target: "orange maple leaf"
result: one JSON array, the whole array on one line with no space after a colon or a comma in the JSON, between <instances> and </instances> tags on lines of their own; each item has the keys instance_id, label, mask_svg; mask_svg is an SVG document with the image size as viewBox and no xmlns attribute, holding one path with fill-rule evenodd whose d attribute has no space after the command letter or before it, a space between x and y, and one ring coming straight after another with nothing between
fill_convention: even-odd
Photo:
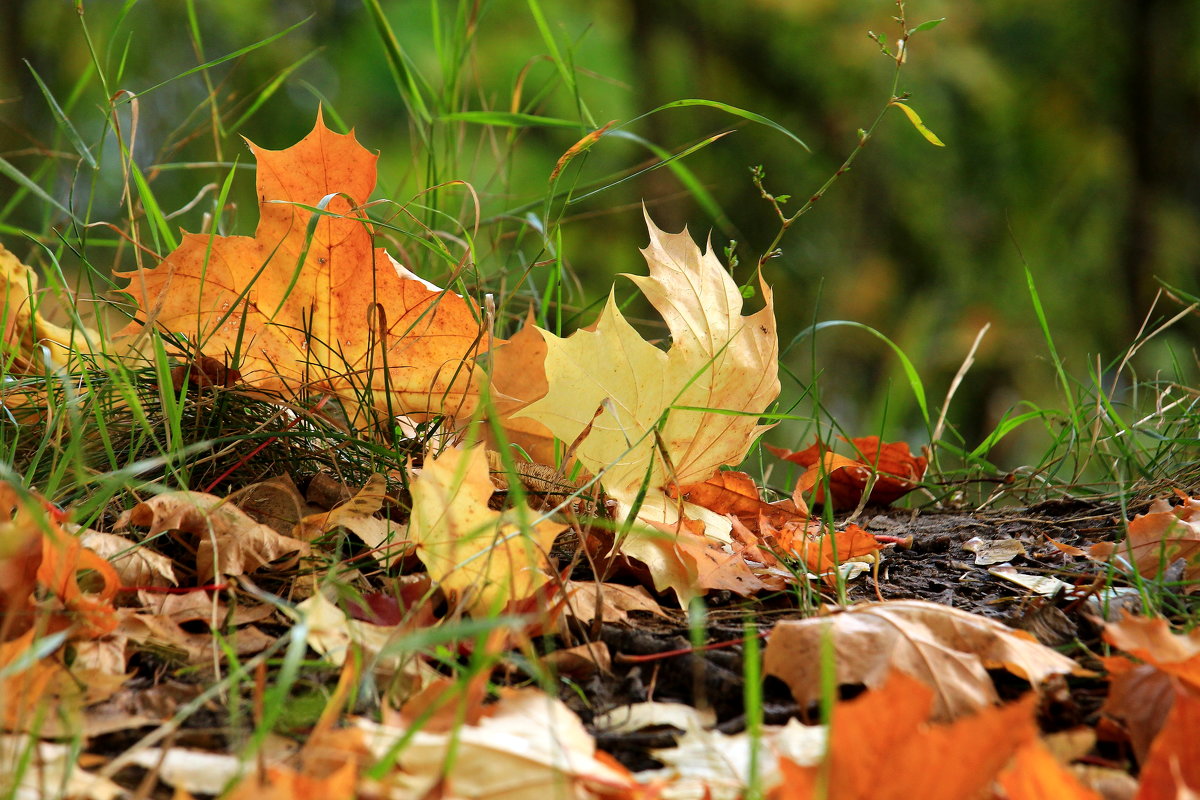
<instances>
[{"instance_id":1,"label":"orange maple leaf","mask_svg":"<svg viewBox=\"0 0 1200 800\"><path fill-rule=\"evenodd\" d=\"M832 453L827 445L819 439L803 451L792 451L767 445L768 449L780 458L807 468L798 481L795 497L798 505L803 496L810 496L814 504L824 503L823 475L828 473L828 482L834 508L840 510L856 509L874 474L868 502L886 506L916 488L927 467L927 458L914 456L905 442L883 443L877 435L847 440L841 437L855 448L856 456L849 458ZM815 494L809 494L815 485Z\"/></svg>"},{"instance_id":2,"label":"orange maple leaf","mask_svg":"<svg viewBox=\"0 0 1200 800\"><path fill-rule=\"evenodd\" d=\"M469 413L477 397L477 378L473 366L481 338L480 314L468 300L421 280L373 244L373 229L360 208L375 187L377 157L358 144L353 134L336 134L326 127L319 111L313 131L294 146L274 152L248 143L258 162L257 183L260 217L254 237L184 233L182 243L157 266L118 274L132 279L128 289L148 324L191 337L199 350L218 359L237 352L237 366L248 384L260 389L291 394L304 388L340 395L356 405L368 394L372 406L388 413ZM133 321L120 334L138 333L144 326ZM325 212L314 220L313 206Z\"/></svg>"},{"instance_id":3,"label":"orange maple leaf","mask_svg":"<svg viewBox=\"0 0 1200 800\"><path fill-rule=\"evenodd\" d=\"M1034 695L1002 707L990 707L949 724L929 724L933 703L932 690L901 672L893 672L879 689L834 706L826 763L808 767L781 758L784 782L771 796L773 800L808 800L819 796L831 800L878 800L918 798L925 800L957 800L981 795L1020 748L1036 741L1037 731L1033 713ZM877 771L869 765L887 765Z\"/></svg>"}]
</instances>

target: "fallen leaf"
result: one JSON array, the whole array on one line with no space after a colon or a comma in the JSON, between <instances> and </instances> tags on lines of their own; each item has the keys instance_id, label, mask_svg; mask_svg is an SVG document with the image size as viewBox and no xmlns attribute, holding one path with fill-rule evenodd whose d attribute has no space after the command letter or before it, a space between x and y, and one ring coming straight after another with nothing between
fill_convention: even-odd
<instances>
[{"instance_id":1,"label":"fallen leaf","mask_svg":"<svg viewBox=\"0 0 1200 800\"><path fill-rule=\"evenodd\" d=\"M667 617L658 601L654 599L644 587L600 582L587 582L565 581L563 591L566 598L566 614L588 626L598 617L602 622L625 624L631 624L630 612L638 611L662 618Z\"/></svg>"},{"instance_id":2,"label":"fallen leaf","mask_svg":"<svg viewBox=\"0 0 1200 800\"><path fill-rule=\"evenodd\" d=\"M856 524L850 524L842 531L824 531L820 525L811 528L806 525L800 527L786 526L780 530L767 529L768 534L780 544L781 550L797 556L809 571L820 576L828 583L836 583L836 571L838 566L847 562L875 556L884 546L871 534Z\"/></svg>"},{"instance_id":3,"label":"fallen leaf","mask_svg":"<svg viewBox=\"0 0 1200 800\"><path fill-rule=\"evenodd\" d=\"M1151 745L1148 758L1142 766L1137 800L1158 800L1168 798L1195 798L1200 789L1200 737L1196 736L1200 728L1200 696L1186 691L1177 693L1174 704L1161 731Z\"/></svg>"},{"instance_id":4,"label":"fallen leaf","mask_svg":"<svg viewBox=\"0 0 1200 800\"><path fill-rule=\"evenodd\" d=\"M1121 622L1104 625L1104 639L1129 654L1182 681L1194 691L1200 692L1200 628L1194 628L1187 633L1173 634L1167 621L1161 617L1148 618L1124 612Z\"/></svg>"},{"instance_id":5,"label":"fallen leaf","mask_svg":"<svg viewBox=\"0 0 1200 800\"><path fill-rule=\"evenodd\" d=\"M1023 556L1026 552L1023 543L1016 539L990 539L986 540L980 537L973 537L962 544L964 550L975 553L974 564L982 566L987 566L1006 563L1019 556Z\"/></svg>"},{"instance_id":6,"label":"fallen leaf","mask_svg":"<svg viewBox=\"0 0 1200 800\"><path fill-rule=\"evenodd\" d=\"M306 516L297 525L292 534L295 538L309 542L339 526L351 531L373 551L374 557L389 565L406 553L411 545L402 526L390 520L376 516L388 499L386 481L382 474L374 474L361 490L349 499L327 512Z\"/></svg>"},{"instance_id":7,"label":"fallen leaf","mask_svg":"<svg viewBox=\"0 0 1200 800\"><path fill-rule=\"evenodd\" d=\"M822 504L825 499L825 478L826 474L835 510L848 510L857 508L868 485L874 479L868 502L877 505L888 505L914 489L926 471L927 459L912 454L905 442L883 443L877 435L846 440L856 450L853 459L835 454L818 438L811 447L801 451L792 451L767 445L768 449L779 457L806 468L798 480L796 494L798 503L808 495L814 504Z\"/></svg>"},{"instance_id":8,"label":"fallen leaf","mask_svg":"<svg viewBox=\"0 0 1200 800\"><path fill-rule=\"evenodd\" d=\"M1020 748L1009 766L999 775L998 782L1005 792L1006 800L1045 800L1049 798L1056 800L1102 800L1101 795L1083 784L1076 776L1056 760L1049 750L1039 742L1035 741Z\"/></svg>"},{"instance_id":9,"label":"fallen leaf","mask_svg":"<svg viewBox=\"0 0 1200 800\"><path fill-rule=\"evenodd\" d=\"M499 701L487 706L477 724L465 724L450 732L437 733L379 724L363 718L354 718L353 725L365 734L366 744L375 760L394 757L398 769L383 778L388 782L405 778L406 797L431 797L430 791L445 783L447 797L535 800L560 796L585 799L612 796L637 788L629 772L597 750L594 742L579 719L561 701L534 689L501 689ZM394 746L403 737L408 737L405 746L393 754ZM454 760L447 760L453 747Z\"/></svg>"},{"instance_id":10,"label":"fallen leaf","mask_svg":"<svg viewBox=\"0 0 1200 800\"><path fill-rule=\"evenodd\" d=\"M982 796L1018 749L1037 740L1032 697L1000 707L984 706L949 724L936 724L935 700L931 688L900 672L892 672L876 688L855 699L835 705L830 726L831 733L823 763L804 767L785 758L781 763L783 782L770 800L910 800L956 800Z\"/></svg>"},{"instance_id":11,"label":"fallen leaf","mask_svg":"<svg viewBox=\"0 0 1200 800\"><path fill-rule=\"evenodd\" d=\"M684 518L681 523L692 522L691 531L680 524L650 523L649 530L633 530L619 546L620 552L644 564L648 570L656 590L661 592L673 590L681 607L686 608L692 600L710 590L726 590L741 596L749 596L765 589L780 589L784 584L778 577L756 575L741 553L732 551L720 543L700 534L703 524Z\"/></svg>"},{"instance_id":12,"label":"fallen leaf","mask_svg":"<svg viewBox=\"0 0 1200 800\"><path fill-rule=\"evenodd\" d=\"M178 660L190 665L210 665L214 663L214 654L224 658L222 648L226 647L240 656L252 655L267 649L276 639L251 624L223 631L222 644L218 643L211 633L190 633L169 616L149 613L134 613L129 609L122 609L118 632L130 640L152 647L161 652L173 653Z\"/></svg>"},{"instance_id":13,"label":"fallen leaf","mask_svg":"<svg viewBox=\"0 0 1200 800\"><path fill-rule=\"evenodd\" d=\"M131 525L149 528L148 537L171 531L181 532L195 538L197 578L205 583L216 575L241 575L271 565L281 568L289 567L310 550L306 542L281 535L270 527L256 522L236 506L219 497L199 492L175 491L154 496L122 514L114 524L118 529ZM286 556L290 556L284 563L272 564Z\"/></svg>"},{"instance_id":14,"label":"fallen leaf","mask_svg":"<svg viewBox=\"0 0 1200 800\"><path fill-rule=\"evenodd\" d=\"M132 588L178 586L178 582L170 559L130 539L115 534L84 530L79 535L82 544L112 564L122 586Z\"/></svg>"},{"instance_id":15,"label":"fallen leaf","mask_svg":"<svg viewBox=\"0 0 1200 800\"><path fill-rule=\"evenodd\" d=\"M87 772L78 765L78 743L62 744L38 741L26 735L0 734L0 763L7 768L11 765L26 764L18 779L10 781L15 775L4 774L6 795L21 800L35 800L49 796L69 798L76 800L118 800L129 796L127 790L106 778Z\"/></svg>"},{"instance_id":16,"label":"fallen leaf","mask_svg":"<svg viewBox=\"0 0 1200 800\"><path fill-rule=\"evenodd\" d=\"M132 279L127 289L147 323L188 336L207 356L223 359L237 353L236 366L247 385L292 396L301 390L334 393L356 409L367 392L374 408L390 416L402 413L469 413L478 395L478 379L473 367L481 338L480 314L467 300L419 279L373 244L374 231L361 208L375 186L377 157L358 144L352 133L341 135L328 130L319 112L313 132L290 148L273 152L249 143L256 160L260 219L254 237L185 234L179 247L155 267L117 274ZM144 326L134 321L117 335L139 333ZM314 220L311 207L326 212Z\"/></svg>"},{"instance_id":17,"label":"fallen leaf","mask_svg":"<svg viewBox=\"0 0 1200 800\"><path fill-rule=\"evenodd\" d=\"M674 748L655 748L650 754L665 765L662 769L640 772L637 777L648 788L660 785L658 796L666 800L733 800L747 796L753 765L757 765L757 782L761 790L778 788L784 780L782 762L809 764L818 763L824 753L827 733L824 727L804 725L793 719L783 726L761 725L756 738L746 731L727 735L720 731L689 727Z\"/></svg>"},{"instance_id":18,"label":"fallen leaf","mask_svg":"<svg viewBox=\"0 0 1200 800\"><path fill-rule=\"evenodd\" d=\"M36 273L0 243L0 282L4 289L4 299L0 312L3 328L3 337L0 341L0 364L5 374L28 372L43 374L47 368L67 366L77 353L92 353L92 344L101 340L94 330L83 327L62 327L49 322L42 313L47 293L38 289L39 280Z\"/></svg>"},{"instance_id":19,"label":"fallen leaf","mask_svg":"<svg viewBox=\"0 0 1200 800\"><path fill-rule=\"evenodd\" d=\"M1116 721L1127 736L1138 762L1145 763L1151 744L1162 728L1173 705L1178 684L1167 674L1150 665L1136 663L1122 655L1102 659L1111 684L1101 710L1110 719Z\"/></svg>"},{"instance_id":20,"label":"fallen leaf","mask_svg":"<svg viewBox=\"0 0 1200 800\"><path fill-rule=\"evenodd\" d=\"M1127 539L1121 543L1102 542L1092 546L1088 552L1092 558L1102 561L1112 560L1125 569L1134 569L1143 577L1155 578L1177 561L1181 560L1185 563L1181 575L1173 580L1194 583L1200 580L1200 498L1191 498L1180 494L1181 503L1173 506L1166 498L1155 499L1145 514L1137 515L1129 522Z\"/></svg>"},{"instance_id":21,"label":"fallen leaf","mask_svg":"<svg viewBox=\"0 0 1200 800\"><path fill-rule=\"evenodd\" d=\"M666 352L642 338L620 313L613 295L595 324L564 339L537 328L545 344L546 393L515 414L516 419L531 419L545 426L561 441L571 446L583 435L574 452L582 466L599 477L607 496L616 501L619 519L627 518L644 485L647 489L637 515L647 522L675 524L681 512L704 520L709 533L728 538L729 520L667 497L667 488L671 483L684 486L708 480L721 466L739 464L766 426L759 426L757 417L778 395L777 357L778 343L770 289L763 283L764 309L743 317L741 292L711 248L702 253L687 233L666 234L647 217L651 243L643 251L650 275L630 277L666 322L673 342Z\"/></svg>"},{"instance_id":22,"label":"fallen leaf","mask_svg":"<svg viewBox=\"0 0 1200 800\"><path fill-rule=\"evenodd\" d=\"M538 514L530 509L509 509L499 513L486 505L496 489L490 479L484 446L478 445L468 450L449 448L439 456L428 458L411 484L412 508L408 534L431 577L446 591L460 595L467 609L474 614L485 614L512 601L530 597L549 580L547 555L554 540L567 526L545 519L535 522Z\"/></svg>"},{"instance_id":23,"label":"fallen leaf","mask_svg":"<svg viewBox=\"0 0 1200 800\"><path fill-rule=\"evenodd\" d=\"M335 666L341 667L353 652L360 651L364 658L364 668L385 683L388 697L397 702L403 702L438 675L411 649L402 646L404 638L414 631L433 625L432 611L421 608L401 625L378 625L352 618L320 591L288 612L293 618L305 620L307 627L307 641L310 647Z\"/></svg>"},{"instance_id":24,"label":"fallen leaf","mask_svg":"<svg viewBox=\"0 0 1200 800\"><path fill-rule=\"evenodd\" d=\"M764 656L764 673L782 678L801 707L821 697L822 637L831 637L837 684L865 684L869 689L881 686L892 671L902 672L937 690L932 721L951 721L998 702L998 694L986 670L1003 668L1029 681L1035 689L1052 676L1080 672L1074 661L1037 642L1031 635L978 615L929 602L904 600L861 604L829 616L778 622L768 640Z\"/></svg>"},{"instance_id":25,"label":"fallen leaf","mask_svg":"<svg viewBox=\"0 0 1200 800\"><path fill-rule=\"evenodd\" d=\"M595 728L609 734L631 733L648 728L663 726L670 726L682 731L710 729L717 725L716 713L711 708L701 709L682 703L652 702L641 702L617 707L606 712L595 715L592 722Z\"/></svg>"}]
</instances>

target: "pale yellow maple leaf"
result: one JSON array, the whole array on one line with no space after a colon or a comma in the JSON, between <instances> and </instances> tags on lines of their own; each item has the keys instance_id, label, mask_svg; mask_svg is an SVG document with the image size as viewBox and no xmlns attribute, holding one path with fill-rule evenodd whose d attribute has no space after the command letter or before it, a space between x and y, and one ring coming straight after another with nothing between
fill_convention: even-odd
<instances>
[{"instance_id":1,"label":"pale yellow maple leaf","mask_svg":"<svg viewBox=\"0 0 1200 800\"><path fill-rule=\"evenodd\" d=\"M466 609L473 613L488 613L513 601L531 597L548 579L547 554L554 540L567 526L547 520L536 521L536 513L529 509L508 509L502 513L488 508L488 500L496 490L490 479L485 447L479 445L469 449L449 448L437 457L427 459L410 488L412 507L408 533L431 577L445 590L462 595Z\"/></svg>"},{"instance_id":2,"label":"pale yellow maple leaf","mask_svg":"<svg viewBox=\"0 0 1200 800\"><path fill-rule=\"evenodd\" d=\"M730 528L726 519L666 496L668 484L684 485L706 481L720 466L740 463L758 436L771 426L758 425L758 416L777 398L780 388L777 369L778 344L771 289L760 281L765 307L750 316L742 315L743 297L710 245L702 253L686 231L668 235L646 217L651 242L642 252L649 266L649 276L629 276L662 316L671 334L671 347L665 351L645 340L623 317L611 295L597 323L564 339L538 328L546 347L544 367L548 390L513 416L537 421L568 445L587 431L574 454L585 468L599 476L607 495L618 502L620 515L627 518L643 486L648 489L637 516L648 522L675 524L681 512L704 521L708 534L724 537Z\"/></svg>"}]
</instances>

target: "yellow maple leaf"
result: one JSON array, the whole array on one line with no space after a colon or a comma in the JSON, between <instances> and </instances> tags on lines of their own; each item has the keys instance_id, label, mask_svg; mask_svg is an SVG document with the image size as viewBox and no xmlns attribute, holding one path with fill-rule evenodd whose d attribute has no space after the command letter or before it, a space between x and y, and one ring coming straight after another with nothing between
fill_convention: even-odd
<instances>
[{"instance_id":1,"label":"yellow maple leaf","mask_svg":"<svg viewBox=\"0 0 1200 800\"><path fill-rule=\"evenodd\" d=\"M479 392L473 365L480 340L480 315L468 300L421 280L373 244L373 230L360 208L375 187L377 157L358 144L352 132L341 136L327 129L319 113L312 133L290 148L274 152L249 144L258 162L257 184L261 215L254 237L185 234L179 247L155 267L121 274L132 279L128 289L148 323L191 337L200 350L213 357L238 352L240 373L251 386L291 394L302 387L337 394L356 404L369 390L374 407L388 413L459 413L468 416ZM120 333L138 333L143 326L135 321ZM321 207L326 213L314 220L310 207Z\"/></svg>"},{"instance_id":2,"label":"yellow maple leaf","mask_svg":"<svg viewBox=\"0 0 1200 800\"><path fill-rule=\"evenodd\" d=\"M620 313L612 295L595 325L564 338L537 328L545 344L546 393L513 415L541 423L563 442L571 443L587 431L574 454L591 473L599 475L607 495L617 501L622 518L628 516L644 484L648 490L637 516L651 523L677 523L681 509L704 522L708 533L724 537L730 528L727 519L667 496L667 486L704 482L720 467L741 462L757 437L771 426L758 425L758 416L777 398L780 388L777 370L778 343L771 291L760 279L765 307L752 315L742 316L743 297L710 246L702 253L686 231L672 235L659 230L646 215L651 244L642 251L650 268L647 276L628 275L667 322L672 344L666 352L642 338Z\"/></svg>"},{"instance_id":3,"label":"yellow maple leaf","mask_svg":"<svg viewBox=\"0 0 1200 800\"><path fill-rule=\"evenodd\" d=\"M24 264L10 251L0 244L0 281L4 291L3 306L0 310L0 323L3 329L0 351L6 370L13 372L41 372L45 367L41 362L43 347L51 366L64 366L69 364L76 353L88 353L92 351L92 343L99 342L99 336L94 330L84 327L61 327L50 322L42 315L38 276L30 267Z\"/></svg>"},{"instance_id":4,"label":"yellow maple leaf","mask_svg":"<svg viewBox=\"0 0 1200 800\"><path fill-rule=\"evenodd\" d=\"M408 533L431 577L445 589L463 596L466 608L473 613L488 613L513 601L528 598L548 581L547 554L556 536L568 527L546 519L530 524L537 517L531 509L507 509L502 513L488 508L488 501L495 490L490 478L485 448L481 444L466 450L451 447L436 458L428 458L410 486L412 509Z\"/></svg>"}]
</instances>

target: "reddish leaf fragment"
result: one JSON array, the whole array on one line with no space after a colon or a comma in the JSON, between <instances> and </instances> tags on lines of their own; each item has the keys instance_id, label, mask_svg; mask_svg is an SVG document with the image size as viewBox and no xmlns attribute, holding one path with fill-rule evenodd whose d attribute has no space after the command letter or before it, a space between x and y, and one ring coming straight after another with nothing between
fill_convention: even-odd
<instances>
[{"instance_id":1,"label":"reddish leaf fragment","mask_svg":"<svg viewBox=\"0 0 1200 800\"><path fill-rule=\"evenodd\" d=\"M204 389L216 387L228 388L240 382L242 377L240 371L215 358L201 355L189 364L181 364L171 370L172 386L178 392L185 382L195 388Z\"/></svg>"},{"instance_id":2,"label":"reddish leaf fragment","mask_svg":"<svg viewBox=\"0 0 1200 800\"><path fill-rule=\"evenodd\" d=\"M824 475L828 474L828 482L834 508L838 510L849 510L857 507L873 475L875 479L868 502L872 504L887 505L913 490L926 472L927 460L923 457L915 456L904 442L882 443L879 437L870 436L845 440L855 448L855 457L849 458L832 453L828 446L818 438L808 449L794 452L768 445L768 449L781 458L807 468L798 481L797 494L809 495L809 490L815 487L815 493L811 495L814 504L825 503Z\"/></svg>"}]
</instances>

